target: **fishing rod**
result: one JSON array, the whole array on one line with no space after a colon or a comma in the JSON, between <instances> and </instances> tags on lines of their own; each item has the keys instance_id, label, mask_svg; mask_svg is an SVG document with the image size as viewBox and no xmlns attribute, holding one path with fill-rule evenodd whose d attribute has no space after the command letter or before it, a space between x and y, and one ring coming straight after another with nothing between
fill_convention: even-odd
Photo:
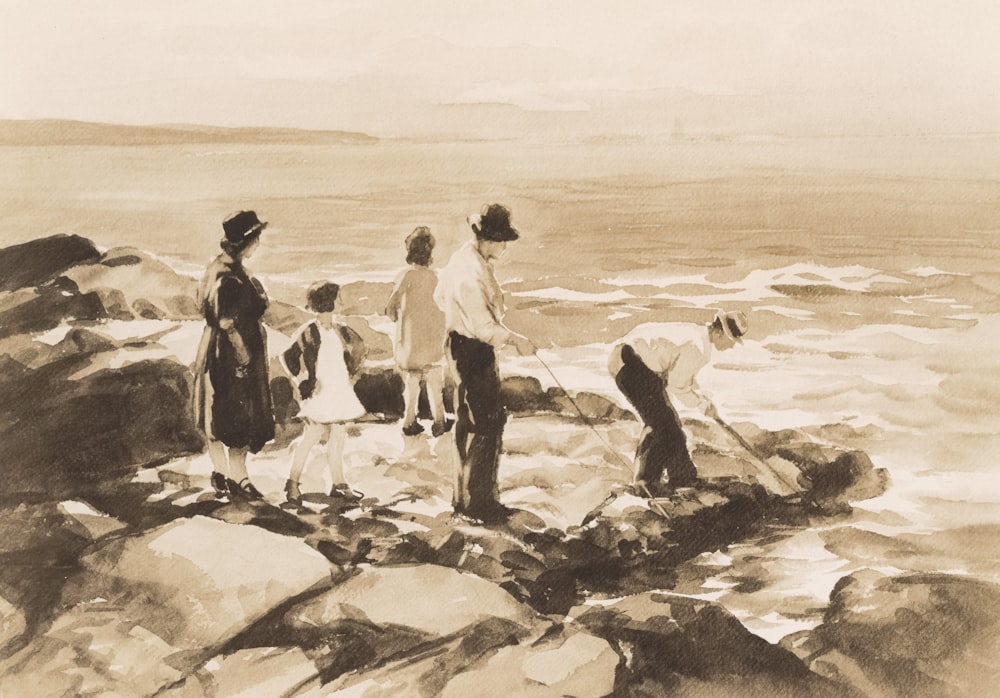
<instances>
[{"instance_id":1,"label":"fishing rod","mask_svg":"<svg viewBox=\"0 0 1000 698\"><path fill-rule=\"evenodd\" d=\"M631 464L607 441L562 384L549 365L534 351L533 355L546 370L557 386L561 389L584 423L599 439L609 452L613 454L623 466L623 470L631 476L634 475ZM617 498L621 494L613 491L598 507L587 515L581 525L585 525L595 518L598 512ZM670 518L650 492L645 483L639 482L639 486L647 497L651 505L656 508L657 512L666 518Z\"/></svg>"},{"instance_id":2,"label":"fishing rod","mask_svg":"<svg viewBox=\"0 0 1000 698\"><path fill-rule=\"evenodd\" d=\"M722 427L726 433L736 440L745 451L756 460L759 465L764 467L768 471L783 485L789 488L793 493L802 489L798 483L790 481L789 478L780 472L731 425L716 415L713 420Z\"/></svg>"}]
</instances>

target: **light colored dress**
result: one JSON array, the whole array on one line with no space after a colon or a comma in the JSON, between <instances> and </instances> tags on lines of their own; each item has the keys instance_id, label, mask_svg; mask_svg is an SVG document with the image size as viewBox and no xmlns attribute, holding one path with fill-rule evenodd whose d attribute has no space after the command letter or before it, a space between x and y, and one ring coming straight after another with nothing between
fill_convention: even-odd
<instances>
[{"instance_id":1,"label":"light colored dress","mask_svg":"<svg viewBox=\"0 0 1000 698\"><path fill-rule=\"evenodd\" d=\"M401 369L409 371L421 371L442 364L444 356L445 334L445 317L432 296L439 281L436 272L429 268L415 265L399 274L387 305L386 314L397 323L394 347L395 360Z\"/></svg>"},{"instance_id":2,"label":"light colored dress","mask_svg":"<svg viewBox=\"0 0 1000 698\"><path fill-rule=\"evenodd\" d=\"M316 365L317 385L312 395L301 402L299 416L321 424L354 420L364 415L366 410L356 396L344 358L344 346L337 328L327 329L319 326L320 342Z\"/></svg>"}]
</instances>

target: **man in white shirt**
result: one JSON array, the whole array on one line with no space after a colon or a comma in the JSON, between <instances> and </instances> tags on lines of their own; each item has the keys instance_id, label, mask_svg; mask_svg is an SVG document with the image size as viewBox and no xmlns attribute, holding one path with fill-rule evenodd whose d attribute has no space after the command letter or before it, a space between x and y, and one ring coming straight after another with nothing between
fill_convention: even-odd
<instances>
[{"instance_id":1,"label":"man in white shirt","mask_svg":"<svg viewBox=\"0 0 1000 698\"><path fill-rule=\"evenodd\" d=\"M609 363L609 370L619 388L637 411L645 426L637 449L635 485L655 494L663 490L661 479L665 468L668 475L669 488L693 486L697 479L697 471L689 453L680 419L669 398L668 393L692 408L697 407L711 419L719 417L713 403L701 392L696 379L698 372L710 362L712 348L726 350L741 342L748 328L747 318L742 312L719 312L707 327L685 323L651 323L638 326L613 349Z\"/></svg>"},{"instance_id":2,"label":"man in white shirt","mask_svg":"<svg viewBox=\"0 0 1000 698\"><path fill-rule=\"evenodd\" d=\"M502 292L494 274L492 263L519 234L510 224L510 211L500 204L492 204L468 219L476 238L457 250L440 273L435 299L445 315L448 334L446 353L457 385L455 438L460 464L454 499L455 511L486 522L502 521L510 511L499 503L498 470L506 414L502 403L496 349L512 343L523 356L533 354L537 348L527 339L503 325L504 304Z\"/></svg>"}]
</instances>

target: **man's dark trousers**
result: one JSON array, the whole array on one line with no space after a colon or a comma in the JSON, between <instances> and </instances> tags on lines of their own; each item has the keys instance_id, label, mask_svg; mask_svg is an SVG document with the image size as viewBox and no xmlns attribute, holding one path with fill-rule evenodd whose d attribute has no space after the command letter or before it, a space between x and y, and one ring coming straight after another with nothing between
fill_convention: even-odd
<instances>
[{"instance_id":1,"label":"man's dark trousers","mask_svg":"<svg viewBox=\"0 0 1000 698\"><path fill-rule=\"evenodd\" d=\"M501 397L501 385L494 346L451 331L448 342L449 350L454 363L458 381L457 389L455 439L460 460L460 471L454 499L455 511L479 518L486 518L496 513L499 507L498 471L503 432L506 416Z\"/></svg>"},{"instance_id":2,"label":"man's dark trousers","mask_svg":"<svg viewBox=\"0 0 1000 698\"><path fill-rule=\"evenodd\" d=\"M697 480L697 471L688 451L685 437L679 417L668 401L664 392L666 385L662 378L648 367L628 344L621 351L622 367L615 377L616 384L635 409L646 426L639 444L636 457L638 468L636 479L651 484L658 484L665 468L672 486L689 486Z\"/></svg>"}]
</instances>

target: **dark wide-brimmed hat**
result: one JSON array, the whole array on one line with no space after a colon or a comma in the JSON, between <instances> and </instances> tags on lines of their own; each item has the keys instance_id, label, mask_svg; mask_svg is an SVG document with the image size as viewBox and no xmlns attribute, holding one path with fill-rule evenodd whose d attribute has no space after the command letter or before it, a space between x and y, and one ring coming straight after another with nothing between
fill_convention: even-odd
<instances>
[{"instance_id":1,"label":"dark wide-brimmed hat","mask_svg":"<svg viewBox=\"0 0 1000 698\"><path fill-rule=\"evenodd\" d=\"M257 214L251 210L246 211L240 211L229 216L223 223L225 242L232 246L237 248L249 243L254 237L258 236L268 224L259 220Z\"/></svg>"},{"instance_id":2,"label":"dark wide-brimmed hat","mask_svg":"<svg viewBox=\"0 0 1000 698\"><path fill-rule=\"evenodd\" d=\"M478 239L496 242L507 242L519 239L519 232L510 225L510 211L504 206L500 204L493 204L484 206L480 213L468 217L469 222Z\"/></svg>"},{"instance_id":3,"label":"dark wide-brimmed hat","mask_svg":"<svg viewBox=\"0 0 1000 698\"><path fill-rule=\"evenodd\" d=\"M748 332L748 320L746 316L743 312L737 311L726 312L720 311L715 315L715 320L721 327L725 335L736 342L743 344L742 337Z\"/></svg>"}]
</instances>

